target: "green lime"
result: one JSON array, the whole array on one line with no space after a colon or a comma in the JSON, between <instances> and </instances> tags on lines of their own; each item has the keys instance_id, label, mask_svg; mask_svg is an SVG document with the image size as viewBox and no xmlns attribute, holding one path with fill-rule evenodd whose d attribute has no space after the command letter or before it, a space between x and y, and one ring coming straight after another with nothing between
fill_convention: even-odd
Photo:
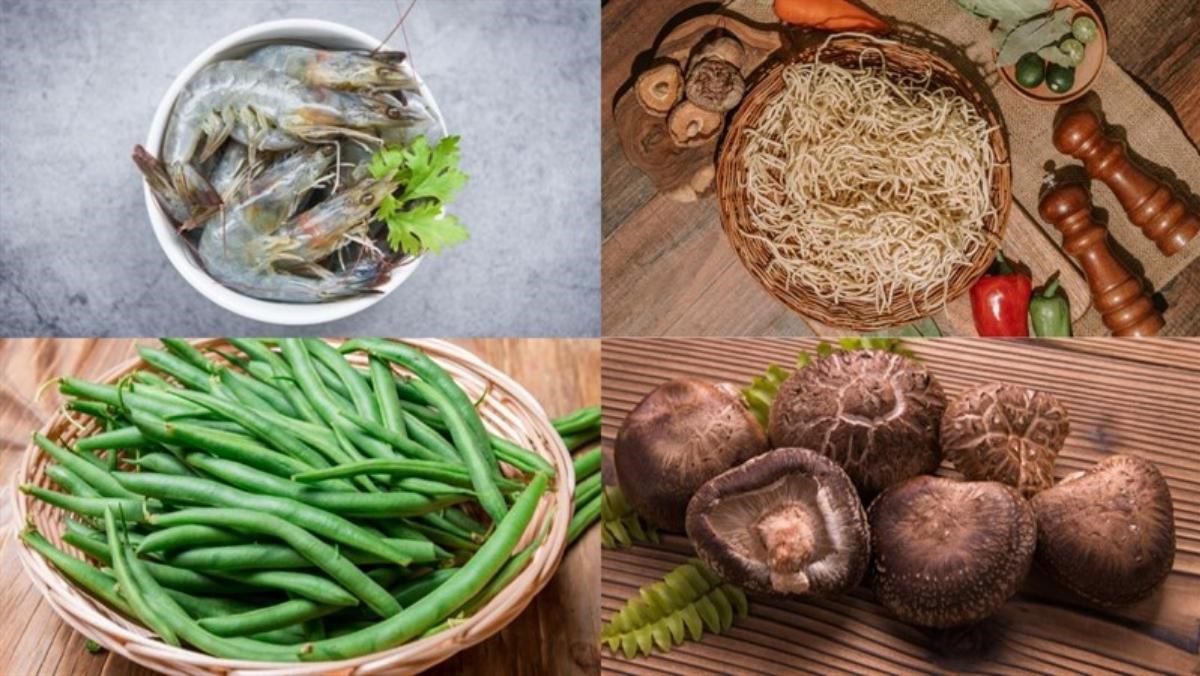
<instances>
[{"instance_id":1,"label":"green lime","mask_svg":"<svg viewBox=\"0 0 1200 676\"><path fill-rule=\"evenodd\" d=\"M1075 75L1075 68L1061 66L1051 63L1046 70L1045 78L1046 86L1053 92L1062 94L1070 91L1074 85Z\"/></svg>"},{"instance_id":2,"label":"green lime","mask_svg":"<svg viewBox=\"0 0 1200 676\"><path fill-rule=\"evenodd\" d=\"M1070 60L1071 64L1077 66L1083 61L1085 50L1084 44L1078 40L1071 38L1067 38L1059 44L1058 49Z\"/></svg>"},{"instance_id":3,"label":"green lime","mask_svg":"<svg viewBox=\"0 0 1200 676\"><path fill-rule=\"evenodd\" d=\"M1015 67L1015 79L1021 86L1030 89L1034 88L1041 84L1045 76L1045 62L1038 54L1031 52L1022 56L1018 61Z\"/></svg>"},{"instance_id":4,"label":"green lime","mask_svg":"<svg viewBox=\"0 0 1200 676\"><path fill-rule=\"evenodd\" d=\"M1072 35L1080 42L1084 44L1090 43L1097 38L1098 29L1094 20L1087 16L1081 16L1073 21L1071 28Z\"/></svg>"}]
</instances>

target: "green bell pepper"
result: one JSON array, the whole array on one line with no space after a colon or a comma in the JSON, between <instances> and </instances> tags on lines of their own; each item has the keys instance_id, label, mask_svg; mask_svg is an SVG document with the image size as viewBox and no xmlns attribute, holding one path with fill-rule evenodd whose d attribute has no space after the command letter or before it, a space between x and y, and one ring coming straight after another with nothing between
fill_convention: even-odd
<instances>
[{"instance_id":1,"label":"green bell pepper","mask_svg":"<svg viewBox=\"0 0 1200 676\"><path fill-rule=\"evenodd\" d=\"M1038 337L1068 337L1072 335L1071 315L1068 299L1061 289L1059 281L1056 277L1049 282L1040 293L1034 293L1029 305L1029 315L1034 334Z\"/></svg>"}]
</instances>

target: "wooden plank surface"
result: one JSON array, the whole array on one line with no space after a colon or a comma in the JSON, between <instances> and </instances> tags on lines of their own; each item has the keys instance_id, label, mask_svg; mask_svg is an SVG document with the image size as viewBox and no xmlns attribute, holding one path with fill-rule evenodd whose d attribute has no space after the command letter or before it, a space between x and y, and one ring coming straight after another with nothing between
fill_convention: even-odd
<instances>
[{"instance_id":1,"label":"wooden plank surface","mask_svg":"<svg viewBox=\"0 0 1200 676\"><path fill-rule=\"evenodd\" d=\"M147 340L31 340L0 340L0 590L0 673L12 676L144 675L154 673L117 655L86 653L83 637L60 620L26 579L15 554L12 494L29 436L62 402L53 387L38 395L40 385L64 373L85 378L96 376L135 355L134 346ZM500 633L428 671L433 674L492 673L562 674L595 673L600 658L595 639L599 631L598 609L599 535L596 528L569 550L556 575L521 616ZM599 340L585 339L480 339L454 341L523 384L542 404L549 416L561 415L599 400Z\"/></svg>"},{"instance_id":2,"label":"wooden plank surface","mask_svg":"<svg viewBox=\"0 0 1200 676\"><path fill-rule=\"evenodd\" d=\"M602 11L602 234L603 327L605 335L838 335L846 332L801 319L759 287L741 265L721 231L720 218L712 198L689 204L678 204L656 193L652 183L624 158L609 108L656 40L686 18L723 6L760 8L750 0L726 0L718 3L699 0L662 0L655 2L608 0ZM1142 83L1154 99L1173 112L1193 142L1200 137L1200 47L1194 37L1200 28L1200 1L1186 0L1196 8L1164 32L1151 35L1137 29L1110 36L1109 56ZM1200 260L1158 291L1169 321L1163 335L1200 335ZM1015 204L1005 248L1025 253L1042 276L1054 268L1071 277L1069 287L1076 312L1087 305L1077 269L1056 249L1052 249L1056 262L1030 251L1046 243L1024 236L1041 230L1031 222L1024 222ZM1100 4L1106 13L1129 13L1149 19L1168 7L1178 8L1173 0L1106 0ZM969 309L960 300L934 318L945 335L973 335ZM1077 318L1077 335L1103 334L1104 328L1093 310Z\"/></svg>"},{"instance_id":3,"label":"wooden plank surface","mask_svg":"<svg viewBox=\"0 0 1200 676\"><path fill-rule=\"evenodd\" d=\"M1152 598L1119 610L1095 610L1074 600L1036 571L995 617L970 630L939 632L911 627L889 616L865 586L833 599L752 601L750 615L726 634L632 661L603 652L603 673L916 673L964 671L975 673L1196 673L1200 663L1200 447L1200 339L1120 341L1108 338L1047 341L989 341L948 338L908 343L951 396L985 382L1007 382L1048 391L1060 399L1070 412L1071 432L1055 466L1058 477L1086 468L1113 452L1138 454L1155 462L1168 480L1176 512L1177 550L1173 572ZM602 365L605 451L609 455L620 422L644 395L666 379L688 376L743 385L772 363L792 364L799 349L814 351L816 339L625 339L604 339ZM692 553L686 537L671 534L659 545L603 552L601 608L605 621L641 586L654 582ZM947 463L938 473L957 476Z\"/></svg>"}]
</instances>

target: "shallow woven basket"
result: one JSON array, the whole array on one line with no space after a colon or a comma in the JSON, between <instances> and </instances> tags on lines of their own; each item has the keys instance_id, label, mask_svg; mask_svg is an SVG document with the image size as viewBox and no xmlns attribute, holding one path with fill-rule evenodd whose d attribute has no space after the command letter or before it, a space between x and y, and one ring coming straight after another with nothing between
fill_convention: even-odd
<instances>
[{"instance_id":1,"label":"shallow woven basket","mask_svg":"<svg viewBox=\"0 0 1200 676\"><path fill-rule=\"evenodd\" d=\"M554 574L566 549L567 528L571 517L574 481L571 457L538 402L519 384L463 349L437 340L408 340L444 367L475 401L491 387L479 410L487 430L529 448L548 460L556 469L556 481L543 497L517 548L531 542L548 518L552 520L548 534L523 572L476 614L435 635L377 653L335 662L271 663L221 659L188 649L171 646L150 635L149 631L80 590L37 553L18 541L18 559L51 608L77 631L107 648L147 667L169 674L223 675L228 674L269 675L414 673L428 668L498 632L520 614ZM14 489L18 528L29 522L57 546L78 557L83 554L62 542L64 513ZM60 414L53 417L41 432L65 446L100 429L86 416L81 430ZM26 451L19 482L54 487L44 472L49 458L32 444ZM112 369L99 380L113 383L136 369L150 368L138 358ZM206 340L197 345L225 347L224 340ZM358 353L350 358L366 365L365 357Z\"/></svg>"},{"instance_id":2,"label":"shallow woven basket","mask_svg":"<svg viewBox=\"0 0 1200 676\"><path fill-rule=\"evenodd\" d=\"M833 39L826 45L815 44L799 51L792 60L771 66L747 94L729 126L718 162L717 193L724 231L742 263L767 291L799 314L833 326L860 331L873 330L911 322L934 313L965 291L989 267L1003 238L1011 197L1011 179L1008 150L1002 123L978 89L955 66L927 50L897 42L877 42L861 37L846 36ZM765 108L783 88L783 69L790 63L814 61L820 50L820 61L850 68L878 68L880 51L886 60L888 77L894 80L905 77L923 79L928 75L931 88L949 87L971 102L993 130L989 138L997 161L990 194L997 213L984 224L989 238L970 263L955 272L944 292L936 292L921 298L898 292L890 312L881 315L870 302L833 302L807 286L790 285L781 273L767 270L773 256L764 244L745 235L755 230L749 218L742 154L747 136L744 130L757 123Z\"/></svg>"}]
</instances>

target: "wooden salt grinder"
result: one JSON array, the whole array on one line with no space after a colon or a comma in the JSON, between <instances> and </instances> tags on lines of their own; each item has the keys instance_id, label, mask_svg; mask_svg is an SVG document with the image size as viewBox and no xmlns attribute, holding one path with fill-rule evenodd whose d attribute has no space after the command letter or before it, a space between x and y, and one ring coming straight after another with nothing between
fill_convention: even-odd
<instances>
[{"instance_id":1,"label":"wooden salt grinder","mask_svg":"<svg viewBox=\"0 0 1200 676\"><path fill-rule=\"evenodd\" d=\"M1101 123L1096 114L1086 109L1078 109L1063 116L1054 130L1054 145L1059 151L1083 161L1089 175L1106 183L1121 203L1131 222L1141 228L1146 237L1152 240L1164 255L1170 256L1182 249L1200 230L1200 215L1190 211L1185 203L1175 196L1167 184L1149 175L1130 161L1123 143L1104 135Z\"/></svg>"},{"instance_id":2,"label":"wooden salt grinder","mask_svg":"<svg viewBox=\"0 0 1200 676\"><path fill-rule=\"evenodd\" d=\"M1095 306L1101 312L1104 325L1116 336L1149 336L1157 334L1164 325L1164 321L1143 289L1141 283L1115 256L1109 243L1107 230L1091 219L1092 205L1087 191L1080 184L1064 184L1051 189L1040 199L1039 212L1042 218L1055 226L1063 236L1063 248L1083 266Z\"/></svg>"}]
</instances>

